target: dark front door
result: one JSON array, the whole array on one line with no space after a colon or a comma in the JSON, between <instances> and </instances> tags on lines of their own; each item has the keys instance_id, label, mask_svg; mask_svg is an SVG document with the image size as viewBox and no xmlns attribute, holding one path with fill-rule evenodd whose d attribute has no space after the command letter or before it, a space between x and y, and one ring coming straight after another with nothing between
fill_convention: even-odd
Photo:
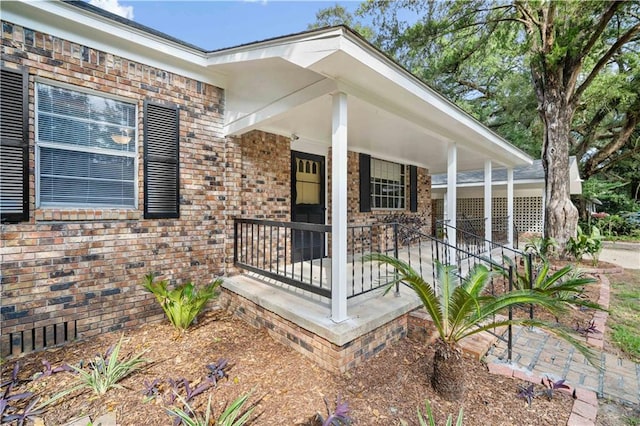
<instances>
[{"instance_id":1,"label":"dark front door","mask_svg":"<svg viewBox=\"0 0 640 426\"><path fill-rule=\"evenodd\" d=\"M291 221L318 224L325 224L324 157L316 155L292 151L291 164L292 214ZM323 233L308 231L294 231L292 238L292 253L294 262L320 258L324 257L325 239Z\"/></svg>"}]
</instances>

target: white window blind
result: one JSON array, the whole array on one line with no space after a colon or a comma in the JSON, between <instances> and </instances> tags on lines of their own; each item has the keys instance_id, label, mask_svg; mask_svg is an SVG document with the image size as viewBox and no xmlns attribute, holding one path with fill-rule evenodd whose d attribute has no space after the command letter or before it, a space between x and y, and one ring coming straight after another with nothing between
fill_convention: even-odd
<instances>
[{"instance_id":1,"label":"white window blind","mask_svg":"<svg viewBox=\"0 0 640 426\"><path fill-rule=\"evenodd\" d=\"M38 82L36 109L37 120L38 178L38 198L41 206L107 207L136 207L136 105L131 103Z\"/></svg>"},{"instance_id":2,"label":"white window blind","mask_svg":"<svg viewBox=\"0 0 640 426\"><path fill-rule=\"evenodd\" d=\"M377 209L405 209L405 169L404 165L377 159L371 159L371 207Z\"/></svg>"}]
</instances>

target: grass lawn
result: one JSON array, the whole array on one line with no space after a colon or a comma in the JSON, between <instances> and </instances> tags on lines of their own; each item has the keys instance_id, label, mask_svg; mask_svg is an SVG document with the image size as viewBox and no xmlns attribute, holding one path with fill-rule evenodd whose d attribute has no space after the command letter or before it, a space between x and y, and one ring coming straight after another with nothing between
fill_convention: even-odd
<instances>
[{"instance_id":1,"label":"grass lawn","mask_svg":"<svg viewBox=\"0 0 640 426\"><path fill-rule=\"evenodd\" d=\"M610 315L608 320L608 324L612 330L611 340L622 350L629 355L632 360L636 362L640 362L640 335L637 334L640 329L640 305L638 302L640 299L640 270L630 270L626 269L624 274L610 275L611 288Z\"/></svg>"}]
</instances>

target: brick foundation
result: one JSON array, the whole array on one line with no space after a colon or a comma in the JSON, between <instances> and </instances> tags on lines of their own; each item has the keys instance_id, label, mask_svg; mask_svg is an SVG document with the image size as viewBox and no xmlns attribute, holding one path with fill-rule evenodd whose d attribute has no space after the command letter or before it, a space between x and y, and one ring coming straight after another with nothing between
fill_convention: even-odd
<instances>
[{"instance_id":1,"label":"brick foundation","mask_svg":"<svg viewBox=\"0 0 640 426\"><path fill-rule=\"evenodd\" d=\"M334 372L345 372L360 364L381 351L390 343L397 341L407 335L407 328L408 314L403 315L341 346L335 344L293 323L239 295L228 290L224 290L219 299L220 306L257 328L265 328L271 337L305 356L324 369Z\"/></svg>"}]
</instances>

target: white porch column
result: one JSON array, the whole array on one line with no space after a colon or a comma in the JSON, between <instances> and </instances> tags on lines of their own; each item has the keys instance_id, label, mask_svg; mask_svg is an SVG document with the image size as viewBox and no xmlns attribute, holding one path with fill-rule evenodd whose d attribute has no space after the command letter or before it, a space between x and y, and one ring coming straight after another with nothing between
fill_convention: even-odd
<instances>
[{"instance_id":1,"label":"white porch column","mask_svg":"<svg viewBox=\"0 0 640 426\"><path fill-rule=\"evenodd\" d=\"M509 247L513 247L514 237L513 231L514 225L514 201L513 168L511 167L507 169L507 212L508 218L507 225L508 229L507 232L508 240L507 244Z\"/></svg>"},{"instance_id":2,"label":"white porch column","mask_svg":"<svg viewBox=\"0 0 640 426\"><path fill-rule=\"evenodd\" d=\"M448 147L447 187L446 200L447 209L446 214L448 220L448 224L453 228L457 228L457 147L455 143L450 143ZM457 236L455 230L448 228L447 233L448 242L452 247L449 252L449 260L451 264L456 264L455 250L452 248L457 246Z\"/></svg>"},{"instance_id":3,"label":"white porch column","mask_svg":"<svg viewBox=\"0 0 640 426\"><path fill-rule=\"evenodd\" d=\"M346 270L347 248L347 97L345 93L340 92L333 95L332 132L332 198L332 253L332 282L331 317L334 322L341 322L347 319L347 274Z\"/></svg>"},{"instance_id":4,"label":"white porch column","mask_svg":"<svg viewBox=\"0 0 640 426\"><path fill-rule=\"evenodd\" d=\"M485 229L485 240L487 240L487 245L486 250L488 253L491 249L489 241L492 241L492 164L491 160L485 160L484 177L484 207Z\"/></svg>"}]
</instances>

